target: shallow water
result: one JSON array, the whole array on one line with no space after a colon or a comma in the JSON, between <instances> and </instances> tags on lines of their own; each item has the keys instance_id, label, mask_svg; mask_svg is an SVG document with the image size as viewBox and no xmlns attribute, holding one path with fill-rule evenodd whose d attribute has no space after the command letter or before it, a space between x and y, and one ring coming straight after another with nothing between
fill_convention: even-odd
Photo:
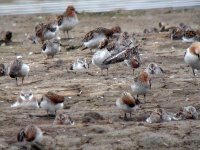
<instances>
[{"instance_id":1,"label":"shallow water","mask_svg":"<svg viewBox=\"0 0 200 150\"><path fill-rule=\"evenodd\" d=\"M27 0L18 0L14 1L10 0L7 2L6 0L1 2L0 3L0 15L4 15L25 14L46 13L59 13L66 9L66 6L71 4L75 6L76 9L80 12L100 12L118 10L123 10L144 9L160 8L173 7L189 7L198 6L200 5L200 1L198 0L188 0L190 1L182 0L67 0L69 1L63 0L56 1L52 0L41 0L31 0L33 1Z\"/></svg>"}]
</instances>

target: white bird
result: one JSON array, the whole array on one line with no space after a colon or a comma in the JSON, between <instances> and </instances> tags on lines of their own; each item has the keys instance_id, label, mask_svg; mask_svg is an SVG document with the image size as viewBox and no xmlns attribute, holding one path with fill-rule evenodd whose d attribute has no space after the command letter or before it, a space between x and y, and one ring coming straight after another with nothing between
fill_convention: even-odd
<instances>
[{"instance_id":1,"label":"white bird","mask_svg":"<svg viewBox=\"0 0 200 150\"><path fill-rule=\"evenodd\" d=\"M29 70L30 72L30 66L29 68L28 64L22 63L24 62L20 59L23 57L19 56L11 63L9 71L9 75L11 78L15 78L16 80L16 85L18 85L17 78L20 77L22 78L22 85L24 80L24 79L27 75L28 77Z\"/></svg>"},{"instance_id":2,"label":"white bird","mask_svg":"<svg viewBox=\"0 0 200 150\"><path fill-rule=\"evenodd\" d=\"M59 40L55 39L52 41L47 41L43 44L42 49L42 53L46 55L47 55L47 60L51 55L52 59L59 51L60 53L61 47L61 43L60 45Z\"/></svg>"},{"instance_id":3,"label":"white bird","mask_svg":"<svg viewBox=\"0 0 200 150\"><path fill-rule=\"evenodd\" d=\"M71 63L70 70L79 70L88 69L89 67L89 62L88 64L86 58L78 58L72 65Z\"/></svg>"},{"instance_id":4,"label":"white bird","mask_svg":"<svg viewBox=\"0 0 200 150\"><path fill-rule=\"evenodd\" d=\"M190 47L186 50L184 57L184 60L186 64L188 64L192 69L194 77L195 75L195 71L194 71L195 69L200 70L200 42L194 42L196 43L192 43Z\"/></svg>"},{"instance_id":5,"label":"white bird","mask_svg":"<svg viewBox=\"0 0 200 150\"><path fill-rule=\"evenodd\" d=\"M12 103L11 107L30 107L39 108L38 102L36 98L34 97L31 89L23 89L22 91L21 89L20 95L17 99L17 100L13 105Z\"/></svg>"},{"instance_id":6,"label":"white bird","mask_svg":"<svg viewBox=\"0 0 200 150\"><path fill-rule=\"evenodd\" d=\"M97 66L101 69L101 75L103 70L103 69L107 69L107 76L108 74L108 69L109 65L104 65L103 63L107 58L111 56L110 52L106 49L102 49L104 50L99 50L96 52L94 54L92 58L92 64L96 65Z\"/></svg>"},{"instance_id":7,"label":"white bird","mask_svg":"<svg viewBox=\"0 0 200 150\"><path fill-rule=\"evenodd\" d=\"M69 34L68 32L74 28L78 23L79 22L77 16L77 12L74 7L75 6L69 5L66 10L63 14L58 16L57 18L59 29L63 31L65 35L66 31L69 39Z\"/></svg>"}]
</instances>

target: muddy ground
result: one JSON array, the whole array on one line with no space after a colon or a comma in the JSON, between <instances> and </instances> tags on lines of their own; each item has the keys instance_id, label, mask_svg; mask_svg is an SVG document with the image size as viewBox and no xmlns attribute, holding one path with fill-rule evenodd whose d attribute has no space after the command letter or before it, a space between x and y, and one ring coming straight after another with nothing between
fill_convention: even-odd
<instances>
[{"instance_id":1,"label":"muddy ground","mask_svg":"<svg viewBox=\"0 0 200 150\"><path fill-rule=\"evenodd\" d=\"M23 57L24 62L28 63L31 69L29 77L25 79L24 85L16 86L15 80L8 77L0 77L0 149L9 149L16 150L22 146L17 143L16 136L19 129L29 124L35 124L39 126L44 133L44 137L43 144L45 149L59 150L76 149L92 150L97 149L156 149L199 149L200 137L200 120L194 120L175 121L162 123L148 124L144 121L151 111L159 106L171 112L177 112L181 106L193 105L200 111L199 94L199 78L194 78L191 69L184 63L183 59L184 51L191 44L180 41L173 41L168 37L168 33L159 33L144 35L142 33L144 29L154 26L158 28L158 21L164 21L175 26L181 22L185 23L196 29L200 29L200 8L192 8L188 9L163 9L113 12L92 14L85 13L79 15L80 24L69 33L75 39L67 40L62 40L62 43L71 45L66 48L62 48L61 53L55 56L55 58L46 60L41 53L40 44L32 44L25 40L25 33L33 34L34 27L37 23L46 21L55 17L57 15L45 14L22 16L0 16L0 30L11 30L13 33L13 44L0 47L0 63L10 63L15 56L15 53L20 53ZM142 60L142 67L136 70L134 75L123 63L110 66L108 75L101 76L100 69L92 65L88 70L79 72L69 71L70 64L78 57L85 57L91 60L92 54L89 50L80 51L81 40L85 33L98 26L111 27L115 25L120 25L123 31L134 32L141 46ZM14 103L22 88L31 88L35 96L40 99L42 95L48 91L53 91L66 96L65 106L62 111L68 113L75 121L75 125L71 126L52 126L53 119L45 118L29 117L29 114L45 114L46 112L40 109L14 109L9 107ZM119 116L124 116L122 112L116 108L115 103L116 99L121 95L122 91L132 92L130 86L133 80L151 61L157 63L166 71L165 75L153 78L151 91L147 95L147 102L139 109L134 113L131 121L125 121ZM93 120L89 122L83 115L88 112L98 112L103 118L103 120ZM58 65L54 65L58 62L62 62ZM81 95L77 94L82 91ZM61 37L65 36L61 33Z\"/></svg>"}]
</instances>

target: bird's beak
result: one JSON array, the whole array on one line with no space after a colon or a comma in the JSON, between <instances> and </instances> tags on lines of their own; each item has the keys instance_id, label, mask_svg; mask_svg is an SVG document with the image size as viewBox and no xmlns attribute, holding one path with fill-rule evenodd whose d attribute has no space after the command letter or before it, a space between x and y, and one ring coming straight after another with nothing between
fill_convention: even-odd
<instances>
[{"instance_id":1,"label":"bird's beak","mask_svg":"<svg viewBox=\"0 0 200 150\"><path fill-rule=\"evenodd\" d=\"M77 11L75 11L76 14L81 14Z\"/></svg>"}]
</instances>

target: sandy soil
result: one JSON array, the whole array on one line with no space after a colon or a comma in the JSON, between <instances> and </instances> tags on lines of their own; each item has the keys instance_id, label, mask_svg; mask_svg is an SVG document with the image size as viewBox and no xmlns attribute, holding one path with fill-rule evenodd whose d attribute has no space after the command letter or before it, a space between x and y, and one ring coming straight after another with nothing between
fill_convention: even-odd
<instances>
[{"instance_id":1,"label":"sandy soil","mask_svg":"<svg viewBox=\"0 0 200 150\"><path fill-rule=\"evenodd\" d=\"M159 106L171 112L176 112L182 106L194 105L198 110L200 109L199 98L199 78L194 78L191 69L184 63L183 58L184 51L191 44L180 41L171 41L167 34L159 33L144 35L142 33L144 29L154 26L157 27L159 21L164 21L176 25L181 22L191 25L195 29L199 28L200 20L199 16L200 12L199 8L191 9L166 9L127 11L91 14L79 14L80 24L69 34L75 38L67 41L62 39L62 43L71 45L66 49L63 48L61 53L55 56L55 58L46 60L42 54L37 54L40 50L41 45L35 45L25 41L25 33L33 33L35 25L40 22L44 22L48 20L49 16L55 17L55 15L49 14L22 16L0 16L0 31L5 30L10 30L14 33L12 45L0 47L1 59L0 63L10 63L17 53L23 54L23 61L29 64L31 69L29 77L25 79L25 84L22 86L15 86L15 80L8 77L0 77L0 149L10 149L15 150L20 149L20 145L17 143L16 136L19 129L29 124L36 124L44 131L44 138L43 144L46 149L58 150L75 149L134 149L199 149L200 137L200 129L199 120L194 120L176 121L153 124L148 124L144 122L145 118L149 115L151 111ZM80 51L81 40L84 34L95 27L101 26L110 27L118 24L125 31L132 33L136 33L136 39L141 43L142 63L141 68L137 69L134 75L124 64L117 64L110 67L108 76L101 76L99 69L92 65L87 71L79 72L69 71L70 64L78 57L84 57L91 59L92 53L88 50L84 51ZM48 91L53 91L66 96L65 106L63 111L69 113L75 121L75 126L52 126L53 119L43 118L29 117L29 114L45 114L45 110L23 109L14 109L9 107L15 100L22 88L31 88L38 99ZM143 104L141 109L134 113L132 121L125 121L118 116L123 116L123 113L116 108L115 103L116 99L121 95L122 91L127 91L132 92L130 86L134 77L138 75L151 61L160 64L167 73L152 80L152 89L147 95L147 102ZM89 122L83 115L88 112L98 112L103 118L103 120L93 120ZM48 66L54 66L60 59L62 63L59 67L52 67L48 70ZM77 96L81 90L83 94ZM30 56L29 52L34 52Z\"/></svg>"}]
</instances>

